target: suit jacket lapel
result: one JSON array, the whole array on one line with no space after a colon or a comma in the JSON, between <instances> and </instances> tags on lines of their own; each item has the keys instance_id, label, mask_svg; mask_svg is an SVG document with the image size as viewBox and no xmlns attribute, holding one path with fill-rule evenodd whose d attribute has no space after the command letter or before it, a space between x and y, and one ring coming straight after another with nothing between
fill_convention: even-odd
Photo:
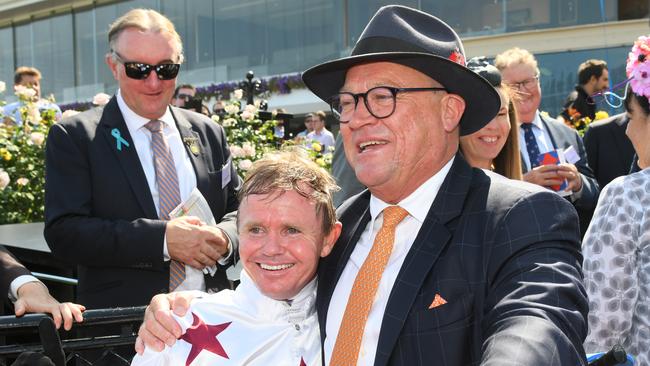
<instances>
[{"instance_id":1,"label":"suit jacket lapel","mask_svg":"<svg viewBox=\"0 0 650 366\"><path fill-rule=\"evenodd\" d=\"M155 207L151 193L132 138L130 134L118 105L115 95L104 108L99 124L101 132L104 136L112 153L119 162L123 169L123 171L129 182L136 198L147 218L155 219L159 217ZM117 138L112 135L115 129L124 140L128 142L129 146L122 144L120 151L117 147Z\"/></svg>"},{"instance_id":2,"label":"suit jacket lapel","mask_svg":"<svg viewBox=\"0 0 650 366\"><path fill-rule=\"evenodd\" d=\"M185 118L183 114L179 113L174 113L175 109L171 107L171 111L174 118L182 140L186 153L190 158L195 172L197 183L197 187L202 193L205 196L209 190L209 185L208 168L205 161L205 155L209 150L204 144L200 137L199 133L193 130L193 126L191 122Z\"/></svg>"},{"instance_id":3,"label":"suit jacket lapel","mask_svg":"<svg viewBox=\"0 0 650 366\"><path fill-rule=\"evenodd\" d=\"M558 149L558 146L555 140L554 134L559 136L559 131L555 130L553 125L548 123L547 122L545 118L542 114L539 114L541 120L549 136L554 149Z\"/></svg>"},{"instance_id":4,"label":"suit jacket lapel","mask_svg":"<svg viewBox=\"0 0 650 366\"><path fill-rule=\"evenodd\" d=\"M410 250L406 257L390 294L382 322L375 361L375 366L386 365L405 322L424 280L433 269L440 254L449 243L454 231L456 219L461 213L472 177L472 169L458 153L451 169L444 181Z\"/></svg>"},{"instance_id":5,"label":"suit jacket lapel","mask_svg":"<svg viewBox=\"0 0 650 366\"><path fill-rule=\"evenodd\" d=\"M341 221L344 229L341 235L329 256L324 258L319 265L318 277L317 308L321 333L321 342L325 341L325 327L328 309L334 289L360 237L370 220L369 206L370 192L366 190L359 195L352 204L344 209L337 212L339 221Z\"/></svg>"}]
</instances>

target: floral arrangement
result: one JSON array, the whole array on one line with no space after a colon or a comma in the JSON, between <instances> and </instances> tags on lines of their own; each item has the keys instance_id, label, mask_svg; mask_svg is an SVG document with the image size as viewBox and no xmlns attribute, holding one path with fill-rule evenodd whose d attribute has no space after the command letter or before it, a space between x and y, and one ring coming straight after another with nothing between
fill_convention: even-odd
<instances>
[{"instance_id":1,"label":"floral arrangement","mask_svg":"<svg viewBox=\"0 0 650 366\"><path fill-rule=\"evenodd\" d=\"M35 90L17 85L15 91L20 103L19 112L23 123L19 124L10 117L3 115L0 124L0 199L2 206L0 213L0 224L19 223L43 221L44 217L44 193L45 141L49 128L55 121L55 109L39 111L34 100ZM0 92L4 92L5 83L0 83Z\"/></svg>"},{"instance_id":2,"label":"floral arrangement","mask_svg":"<svg viewBox=\"0 0 650 366\"><path fill-rule=\"evenodd\" d=\"M649 98L650 98L650 65L646 62L650 53L650 37L640 36L635 42L628 56L626 67L626 72L632 89L635 94Z\"/></svg>"},{"instance_id":3,"label":"floral arrangement","mask_svg":"<svg viewBox=\"0 0 650 366\"><path fill-rule=\"evenodd\" d=\"M260 80L260 92L265 93L288 94L295 89L303 89L306 87L302 81L300 72L295 74L275 76ZM217 100L229 99L232 94L239 88L239 82L225 82L221 83L213 83L209 85L197 87L197 96L206 101L214 97ZM84 102L77 102L59 105L62 111L70 109L82 111L92 108L95 103L88 101Z\"/></svg>"},{"instance_id":4,"label":"floral arrangement","mask_svg":"<svg viewBox=\"0 0 650 366\"><path fill-rule=\"evenodd\" d=\"M590 123L593 122L591 118L587 116L583 118L580 113L574 107L569 107L568 112L569 116L569 120L565 120L565 124L572 128L576 130L581 137L583 137ZM604 111L597 111L595 114L594 121L604 119L609 117L608 113Z\"/></svg>"},{"instance_id":5,"label":"floral arrangement","mask_svg":"<svg viewBox=\"0 0 650 366\"><path fill-rule=\"evenodd\" d=\"M296 140L288 140L283 143L283 148L299 148L304 149L308 157L318 165L328 171L331 171L332 160L333 156L334 147L328 147L326 152L323 147L318 141L314 140L308 141L304 139L300 139Z\"/></svg>"},{"instance_id":6,"label":"floral arrangement","mask_svg":"<svg viewBox=\"0 0 650 366\"><path fill-rule=\"evenodd\" d=\"M224 128L229 146L233 163L240 176L245 176L246 171L249 170L253 162L259 159L268 151L276 150L280 142L274 133L274 128L279 122L273 119L267 120L263 120L259 118L259 105L246 105L242 111L242 101L243 93L241 89L233 91L234 99L224 102L224 116L213 115L212 118L215 123L220 123Z\"/></svg>"}]
</instances>

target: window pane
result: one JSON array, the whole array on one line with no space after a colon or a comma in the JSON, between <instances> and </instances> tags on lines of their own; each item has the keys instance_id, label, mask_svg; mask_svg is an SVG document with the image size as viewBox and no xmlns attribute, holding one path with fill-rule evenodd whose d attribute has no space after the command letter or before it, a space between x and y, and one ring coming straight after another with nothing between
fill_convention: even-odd
<instances>
[{"instance_id":1,"label":"window pane","mask_svg":"<svg viewBox=\"0 0 650 366\"><path fill-rule=\"evenodd\" d=\"M615 48L597 49L540 54L536 55L541 72L540 82L542 89L542 98L540 109L547 112L554 117L560 113L567 95L571 92L577 83L577 71L579 64L589 59L602 59L607 61L610 81L610 85L614 85L626 79L625 64L629 50L629 46ZM611 114L622 112L622 109L612 110L608 105L598 105L596 110L604 110ZM623 90L619 90L619 95L622 95Z\"/></svg>"},{"instance_id":2,"label":"window pane","mask_svg":"<svg viewBox=\"0 0 650 366\"><path fill-rule=\"evenodd\" d=\"M13 83L14 65L13 42L13 35L12 28L4 28L0 30L0 44L4 45L0 49L0 80L6 82L6 91L4 92L4 96L8 96L13 94Z\"/></svg>"}]
</instances>

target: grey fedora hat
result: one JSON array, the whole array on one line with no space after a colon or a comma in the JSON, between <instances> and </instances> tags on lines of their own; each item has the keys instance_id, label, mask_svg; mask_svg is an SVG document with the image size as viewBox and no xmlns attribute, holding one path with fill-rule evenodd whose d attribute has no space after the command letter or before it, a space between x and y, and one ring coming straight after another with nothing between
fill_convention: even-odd
<instances>
[{"instance_id":1,"label":"grey fedora hat","mask_svg":"<svg viewBox=\"0 0 650 366\"><path fill-rule=\"evenodd\" d=\"M344 83L347 70L353 66L363 63L386 61L400 64L416 69L442 84L451 93L459 95L466 101L466 108L460 122L460 135L466 135L478 131L496 115L500 107L500 99L496 91L485 79L466 67L464 50L460 39L453 29L436 17L421 11L404 6L390 5L379 9L369 22L354 47L350 56L320 64L305 71L302 75L303 80L308 88L321 99L325 101L338 92Z\"/></svg>"}]
</instances>

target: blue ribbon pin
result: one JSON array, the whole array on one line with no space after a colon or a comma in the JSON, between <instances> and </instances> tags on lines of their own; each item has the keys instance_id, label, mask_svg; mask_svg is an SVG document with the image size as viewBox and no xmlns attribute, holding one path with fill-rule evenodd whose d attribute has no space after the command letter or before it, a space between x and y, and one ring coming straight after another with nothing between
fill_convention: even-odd
<instances>
[{"instance_id":1,"label":"blue ribbon pin","mask_svg":"<svg viewBox=\"0 0 650 366\"><path fill-rule=\"evenodd\" d=\"M130 146L128 142L123 138L122 139L120 131L116 128L114 128L111 132L112 136L116 139L116 146L119 152L120 151L122 150L122 145L123 143L126 147Z\"/></svg>"}]
</instances>

